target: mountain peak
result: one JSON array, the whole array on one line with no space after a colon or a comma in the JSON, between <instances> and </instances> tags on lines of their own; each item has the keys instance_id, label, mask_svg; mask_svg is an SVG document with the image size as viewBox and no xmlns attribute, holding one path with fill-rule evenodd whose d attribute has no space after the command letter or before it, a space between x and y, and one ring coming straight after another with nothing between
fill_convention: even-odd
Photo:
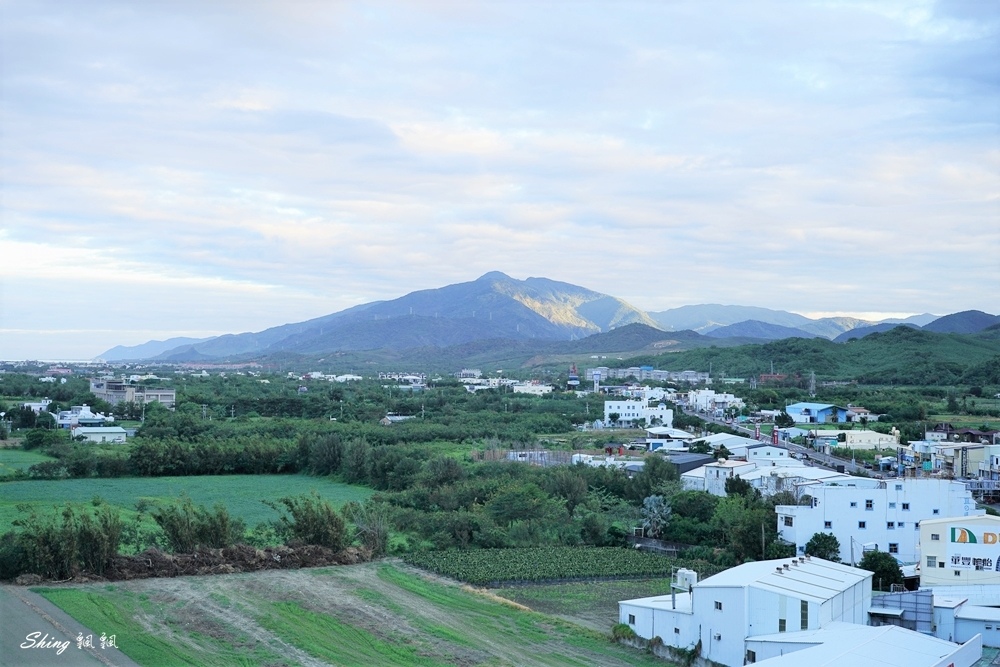
<instances>
[{"instance_id":1,"label":"mountain peak","mask_svg":"<svg viewBox=\"0 0 1000 667\"><path fill-rule=\"evenodd\" d=\"M514 280L509 276L499 271L491 271L478 278L476 282L485 282L508 281Z\"/></svg>"}]
</instances>

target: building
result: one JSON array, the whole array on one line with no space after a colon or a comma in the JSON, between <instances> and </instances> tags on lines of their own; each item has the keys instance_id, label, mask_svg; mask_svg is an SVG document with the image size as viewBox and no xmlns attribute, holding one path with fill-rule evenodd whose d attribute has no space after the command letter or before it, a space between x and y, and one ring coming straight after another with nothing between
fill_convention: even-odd
<instances>
[{"instance_id":1,"label":"building","mask_svg":"<svg viewBox=\"0 0 1000 667\"><path fill-rule=\"evenodd\" d=\"M656 370L649 366L622 368L612 368L602 366L598 367L585 369L585 377L587 381L606 379L625 379L632 377L638 381L648 380L664 382L684 382L692 384L711 384L711 379L709 373L689 370L683 371L672 371Z\"/></svg>"},{"instance_id":2,"label":"building","mask_svg":"<svg viewBox=\"0 0 1000 667\"><path fill-rule=\"evenodd\" d=\"M673 422L673 412L663 402L651 408L646 400L626 400L622 401L604 401L604 420L606 424L610 424L614 421L628 423L639 419L645 427L655 423L672 428ZM611 418L611 414L617 414L617 421Z\"/></svg>"},{"instance_id":3,"label":"building","mask_svg":"<svg viewBox=\"0 0 1000 667\"><path fill-rule=\"evenodd\" d=\"M619 602L620 622L629 626L643 639L658 637L667 645L684 650L701 644L701 657L724 665L739 666L752 657L746 651L751 638L820 629L837 622L864 625L871 602L871 572L841 564L807 556L799 558L751 562L731 568L699 582L695 573L685 570L678 573L678 591L673 594Z\"/></svg>"},{"instance_id":4,"label":"building","mask_svg":"<svg viewBox=\"0 0 1000 667\"><path fill-rule=\"evenodd\" d=\"M74 439L82 437L86 442L101 444L124 444L127 438L126 431L123 427L93 427L77 426L71 430L71 435Z\"/></svg>"},{"instance_id":5,"label":"building","mask_svg":"<svg viewBox=\"0 0 1000 667\"><path fill-rule=\"evenodd\" d=\"M844 423L848 421L848 408L839 407L831 404L824 404L804 402L788 405L784 410L795 423Z\"/></svg>"},{"instance_id":6,"label":"building","mask_svg":"<svg viewBox=\"0 0 1000 667\"><path fill-rule=\"evenodd\" d=\"M953 515L921 521L919 530L921 586L937 589L944 587L988 585L996 588L996 598L1000 601L1000 517L982 514L969 516Z\"/></svg>"},{"instance_id":7,"label":"building","mask_svg":"<svg viewBox=\"0 0 1000 667\"><path fill-rule=\"evenodd\" d=\"M156 388L134 385L125 380L105 379L90 380L90 391L99 399L106 401L112 405L116 405L122 402L134 402L140 404L156 402L171 410L174 406L176 401L176 393L174 389Z\"/></svg>"},{"instance_id":8,"label":"building","mask_svg":"<svg viewBox=\"0 0 1000 667\"><path fill-rule=\"evenodd\" d=\"M71 406L71 410L60 411L56 418L58 428L71 429L78 426L93 427L100 427L114 421L114 417L110 416L106 416L100 413L93 413L87 405L80 406Z\"/></svg>"},{"instance_id":9,"label":"building","mask_svg":"<svg viewBox=\"0 0 1000 667\"><path fill-rule=\"evenodd\" d=\"M745 405L743 400L730 393L717 393L713 390L707 389L688 391L687 400L687 405L694 410L701 413L707 413L711 414L717 411L724 411L731 408L738 409L742 409Z\"/></svg>"},{"instance_id":10,"label":"building","mask_svg":"<svg viewBox=\"0 0 1000 667\"><path fill-rule=\"evenodd\" d=\"M521 393L538 396L549 394L553 392L553 386L542 384L535 382L529 383L520 383L511 385L511 389L513 393Z\"/></svg>"},{"instance_id":11,"label":"building","mask_svg":"<svg viewBox=\"0 0 1000 667\"><path fill-rule=\"evenodd\" d=\"M801 667L805 665L821 667L973 667L982 657L982 638L977 635L962 645L893 625L869 626L834 621L819 629L747 638L745 664L754 664L766 667Z\"/></svg>"},{"instance_id":12,"label":"building","mask_svg":"<svg viewBox=\"0 0 1000 667\"><path fill-rule=\"evenodd\" d=\"M978 510L970 492L963 483L942 479L895 479L887 481L866 480L879 486L866 488L830 483L811 487L808 492L813 498L812 505L780 505L776 507L777 527L783 538L795 544L799 554L804 553L806 543L817 533L833 534L840 543L840 558L845 562L856 562L861 559L863 551L873 549L890 553L903 563L915 563L920 559L919 538L921 521L943 517L970 517L983 515L985 510Z\"/></svg>"},{"instance_id":13,"label":"building","mask_svg":"<svg viewBox=\"0 0 1000 667\"><path fill-rule=\"evenodd\" d=\"M830 447L840 447L852 449L872 450L891 449L894 455L900 442L899 431L895 429L890 433L886 434L864 429L856 430L819 430L810 431L810 436L818 441L823 440Z\"/></svg>"}]
</instances>

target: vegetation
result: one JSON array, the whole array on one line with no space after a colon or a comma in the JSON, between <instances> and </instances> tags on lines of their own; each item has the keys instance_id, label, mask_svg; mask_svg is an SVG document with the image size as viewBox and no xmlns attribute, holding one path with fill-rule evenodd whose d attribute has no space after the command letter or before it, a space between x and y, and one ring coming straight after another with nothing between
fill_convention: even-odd
<instances>
[{"instance_id":1,"label":"vegetation","mask_svg":"<svg viewBox=\"0 0 1000 667\"><path fill-rule=\"evenodd\" d=\"M805 554L835 562L840 562L840 544L838 539L832 534L828 533L816 532L805 545Z\"/></svg>"},{"instance_id":2,"label":"vegetation","mask_svg":"<svg viewBox=\"0 0 1000 667\"><path fill-rule=\"evenodd\" d=\"M542 547L538 548L467 550L456 550L407 554L404 559L407 563L472 584L494 586L515 582L539 582L556 580L613 577L670 576L673 567L688 567L702 574L717 572L720 568L705 562L668 558L657 554L621 548L590 548Z\"/></svg>"},{"instance_id":3,"label":"vegetation","mask_svg":"<svg viewBox=\"0 0 1000 667\"><path fill-rule=\"evenodd\" d=\"M874 590L886 591L891 590L892 584L903 584L903 576L898 561L889 553L877 551L867 551L858 564L859 568L873 572L872 586Z\"/></svg>"}]
</instances>

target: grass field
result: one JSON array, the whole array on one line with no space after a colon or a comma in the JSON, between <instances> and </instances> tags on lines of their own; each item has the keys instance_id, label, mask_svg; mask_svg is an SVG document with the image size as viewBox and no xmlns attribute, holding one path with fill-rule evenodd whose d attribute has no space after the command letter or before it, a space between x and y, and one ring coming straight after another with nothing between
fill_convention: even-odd
<instances>
[{"instance_id":1,"label":"grass field","mask_svg":"<svg viewBox=\"0 0 1000 667\"><path fill-rule=\"evenodd\" d=\"M2 448L0 451L0 477L6 476L14 474L16 470L25 470L32 465L46 461L54 460L53 458L37 452L31 451L25 451L18 448Z\"/></svg>"},{"instance_id":2,"label":"grass field","mask_svg":"<svg viewBox=\"0 0 1000 667\"><path fill-rule=\"evenodd\" d=\"M670 577L656 577L656 578L609 581L529 585L492 589L493 593L503 598L522 604L542 613L550 614L599 631L606 631L610 619L618 619L618 602L624 600L670 594Z\"/></svg>"},{"instance_id":3,"label":"grass field","mask_svg":"<svg viewBox=\"0 0 1000 667\"><path fill-rule=\"evenodd\" d=\"M232 475L145 478L39 480L0 483L0 534L11 529L11 522L19 516L16 506L22 503L41 510L59 506L67 502L80 503L90 502L97 495L110 504L133 512L141 499L154 503L173 501L185 492L195 503L211 507L220 502L227 507L231 515L244 520L250 528L261 522L277 519L278 513L260 501L310 493L314 490L337 507L349 501L362 501L374 492L369 488L338 483L325 478L300 475Z\"/></svg>"},{"instance_id":4,"label":"grass field","mask_svg":"<svg viewBox=\"0 0 1000 667\"><path fill-rule=\"evenodd\" d=\"M36 590L96 633L115 634L118 648L142 665L198 664L203 665L373 665L424 666L450 665L503 667L520 665L561 666L604 665L611 667L631 665L670 666L667 661L609 642L608 632L618 613L607 617L600 632L516 605L493 595L422 574L394 561L352 566L236 575L132 581L113 585L89 584Z\"/></svg>"}]
</instances>

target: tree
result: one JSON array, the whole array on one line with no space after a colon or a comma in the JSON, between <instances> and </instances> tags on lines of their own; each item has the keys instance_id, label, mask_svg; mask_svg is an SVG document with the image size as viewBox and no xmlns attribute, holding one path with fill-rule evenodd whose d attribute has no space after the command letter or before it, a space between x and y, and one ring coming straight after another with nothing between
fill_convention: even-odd
<instances>
[{"instance_id":1,"label":"tree","mask_svg":"<svg viewBox=\"0 0 1000 667\"><path fill-rule=\"evenodd\" d=\"M620 418L620 413L614 412L610 413L609 414L609 419L612 425L613 424L617 424Z\"/></svg>"},{"instance_id":2,"label":"tree","mask_svg":"<svg viewBox=\"0 0 1000 667\"><path fill-rule=\"evenodd\" d=\"M880 590L890 590L892 584L903 584L903 576L897 560L889 553L877 551L867 551L858 564L859 568L868 570L873 572L872 588Z\"/></svg>"},{"instance_id":3,"label":"tree","mask_svg":"<svg viewBox=\"0 0 1000 667\"><path fill-rule=\"evenodd\" d=\"M805 554L835 562L840 562L840 544L838 539L833 534L827 533L817 532L810 538L805 547Z\"/></svg>"},{"instance_id":4,"label":"tree","mask_svg":"<svg viewBox=\"0 0 1000 667\"><path fill-rule=\"evenodd\" d=\"M658 495L654 495L645 498L641 512L644 520L643 526L648 534L654 538L659 539L669 523L671 517L672 509L669 501L665 500L663 496Z\"/></svg>"},{"instance_id":5,"label":"tree","mask_svg":"<svg viewBox=\"0 0 1000 667\"><path fill-rule=\"evenodd\" d=\"M781 428L790 427L794 425L794 420L784 410L776 416L774 422L775 428Z\"/></svg>"}]
</instances>

